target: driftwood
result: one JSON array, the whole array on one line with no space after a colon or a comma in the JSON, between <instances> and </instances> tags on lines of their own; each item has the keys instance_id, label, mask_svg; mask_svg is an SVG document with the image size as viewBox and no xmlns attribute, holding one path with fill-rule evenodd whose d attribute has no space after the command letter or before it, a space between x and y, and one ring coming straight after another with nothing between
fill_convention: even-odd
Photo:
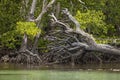
<instances>
[{"instance_id":1,"label":"driftwood","mask_svg":"<svg viewBox=\"0 0 120 80\"><path fill-rule=\"evenodd\" d=\"M50 40L55 42L51 45L50 44L51 54L52 54L56 55L51 57L56 57L55 61L54 59L53 62L54 63L59 63L61 60L71 58L71 61L75 62L74 61L75 57L79 56L79 59L83 59L83 56L84 58L86 52L98 52L106 54L106 53L112 55L120 55L120 50L116 48L114 48L114 47L107 44L97 44L93 37L92 36L81 29L80 26L79 22L72 16L68 10L69 9L65 9L61 12L65 13L63 14L69 17L68 18L77 26L75 27L77 28L73 29L67 24L57 19L53 13L50 16L52 17L51 21L52 19L52 25L59 26L63 28L62 30L58 30L52 34L55 34L52 36L47 37L49 41ZM93 55L101 62L103 61L97 56L93 54L91 55ZM57 37L59 36L66 36L67 34L67 37L61 39ZM74 39L74 41L70 42L69 40L73 39L72 40ZM57 33L60 33L60 35L57 35ZM54 53L59 53L57 54ZM67 46L66 44L67 42Z\"/></svg>"},{"instance_id":2,"label":"driftwood","mask_svg":"<svg viewBox=\"0 0 120 80\"><path fill-rule=\"evenodd\" d=\"M74 46L78 46L84 48L85 50L92 51L98 51L99 52L113 54L120 55L120 50L113 47L109 45L101 44L97 44L92 36L85 32L80 28L80 25L78 21L71 15L67 9L66 9L62 11L64 12L64 14L68 16L70 20L74 22L76 26L76 29L75 30L71 28L64 23L63 23L58 20L57 19L54 15L54 14L51 15L52 19L53 17L54 23L63 25L66 29L65 31L68 33L74 33L79 35L83 37L82 38L84 41L84 43L80 42L78 37L78 40L76 41L79 41L72 44Z\"/></svg>"}]
</instances>

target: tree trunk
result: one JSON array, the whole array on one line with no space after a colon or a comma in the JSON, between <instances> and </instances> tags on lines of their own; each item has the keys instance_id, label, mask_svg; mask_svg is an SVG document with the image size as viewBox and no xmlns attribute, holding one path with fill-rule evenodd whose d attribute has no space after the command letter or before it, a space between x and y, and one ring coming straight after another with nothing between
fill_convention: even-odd
<instances>
[{"instance_id":1,"label":"tree trunk","mask_svg":"<svg viewBox=\"0 0 120 80\"><path fill-rule=\"evenodd\" d=\"M32 49L33 54L34 53L38 53L38 48L37 50L38 46L38 42L40 35L40 33L38 33L35 37L34 43Z\"/></svg>"},{"instance_id":2,"label":"tree trunk","mask_svg":"<svg viewBox=\"0 0 120 80\"><path fill-rule=\"evenodd\" d=\"M25 52L25 51L27 48L27 35L28 34L24 33L23 40L21 44L21 47L19 51L21 52Z\"/></svg>"}]
</instances>

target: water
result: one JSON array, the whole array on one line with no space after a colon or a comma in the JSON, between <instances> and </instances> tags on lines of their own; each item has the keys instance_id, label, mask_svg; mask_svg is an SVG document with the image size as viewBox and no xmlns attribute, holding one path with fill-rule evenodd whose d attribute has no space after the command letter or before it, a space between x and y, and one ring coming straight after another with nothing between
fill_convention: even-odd
<instances>
[{"instance_id":1,"label":"water","mask_svg":"<svg viewBox=\"0 0 120 80\"><path fill-rule=\"evenodd\" d=\"M1 70L0 71L0 80L120 80L120 69L117 68L116 70L114 67L114 69L110 67L111 68L103 69L106 67L97 69L96 66L93 70L92 68L88 69L88 65L87 68L73 67L67 66L63 67L59 66L55 66L49 67L50 66L38 67L36 65L36 67L31 66L27 67L29 66L12 65L12 66L8 64L3 65L3 63L1 67L0 65Z\"/></svg>"}]
</instances>

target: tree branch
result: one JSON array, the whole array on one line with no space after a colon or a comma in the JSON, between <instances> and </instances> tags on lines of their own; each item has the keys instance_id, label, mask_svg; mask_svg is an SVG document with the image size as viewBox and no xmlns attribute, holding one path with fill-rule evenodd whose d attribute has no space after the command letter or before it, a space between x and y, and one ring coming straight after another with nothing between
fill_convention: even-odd
<instances>
[{"instance_id":1,"label":"tree branch","mask_svg":"<svg viewBox=\"0 0 120 80\"><path fill-rule=\"evenodd\" d=\"M28 17L29 21L34 21L34 14L36 6L37 0L33 0L32 3L30 11L29 18Z\"/></svg>"},{"instance_id":2,"label":"tree branch","mask_svg":"<svg viewBox=\"0 0 120 80\"><path fill-rule=\"evenodd\" d=\"M69 26L64 23L59 21L55 16L53 12L52 14L48 15L53 18L52 20L53 24L58 24L63 25L66 29L66 30L71 32L72 31L73 31Z\"/></svg>"},{"instance_id":3,"label":"tree branch","mask_svg":"<svg viewBox=\"0 0 120 80\"><path fill-rule=\"evenodd\" d=\"M48 9L50 6L51 8L51 5L57 0L53 0L48 3L49 4L45 6L45 0L43 1L43 5L41 13L39 15L35 20L36 22L41 20L41 19L43 15Z\"/></svg>"},{"instance_id":4,"label":"tree branch","mask_svg":"<svg viewBox=\"0 0 120 80\"><path fill-rule=\"evenodd\" d=\"M64 14L67 15L70 20L74 23L75 23L76 27L76 31L72 30L76 33L79 34L85 38L85 42L90 45L96 45L96 43L93 37L87 33L83 31L80 27L80 25L78 21L71 15L67 8L66 7L63 11Z\"/></svg>"}]
</instances>

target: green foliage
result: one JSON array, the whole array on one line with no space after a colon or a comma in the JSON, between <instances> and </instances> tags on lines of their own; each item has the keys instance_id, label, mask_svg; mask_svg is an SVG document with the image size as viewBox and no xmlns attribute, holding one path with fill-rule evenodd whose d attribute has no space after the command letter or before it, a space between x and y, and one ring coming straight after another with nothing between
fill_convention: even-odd
<instances>
[{"instance_id":1,"label":"green foliage","mask_svg":"<svg viewBox=\"0 0 120 80\"><path fill-rule=\"evenodd\" d=\"M118 38L113 38L109 37L111 38L101 38L103 39L97 38L96 41L97 43L102 44L117 44L115 45L120 44L120 39Z\"/></svg>"},{"instance_id":2,"label":"green foliage","mask_svg":"<svg viewBox=\"0 0 120 80\"><path fill-rule=\"evenodd\" d=\"M22 39L22 36L18 34L14 29L13 31L9 31L3 34L0 39L1 43L2 48L3 47L6 47L12 49L19 47L20 43Z\"/></svg>"},{"instance_id":3,"label":"green foliage","mask_svg":"<svg viewBox=\"0 0 120 80\"><path fill-rule=\"evenodd\" d=\"M120 1L118 0L106 0L106 5L104 11L106 15L106 19L108 23L111 23L115 25L116 24L120 24L120 16L119 18L120 14L120 8L119 10L120 6Z\"/></svg>"},{"instance_id":4,"label":"green foliage","mask_svg":"<svg viewBox=\"0 0 120 80\"><path fill-rule=\"evenodd\" d=\"M103 10L105 6L106 0L83 0L85 3L86 7L90 10L97 10L95 11Z\"/></svg>"},{"instance_id":5,"label":"green foliage","mask_svg":"<svg viewBox=\"0 0 120 80\"><path fill-rule=\"evenodd\" d=\"M87 30L88 30L88 32L95 35L100 35L98 36L102 35L106 35L107 34L107 30L108 30L106 25L104 21L102 21L106 18L105 17L102 12L102 11L88 10L87 12L83 13L79 11L77 11L76 16L75 16L78 21L80 22L81 26L82 29Z\"/></svg>"},{"instance_id":6,"label":"green foliage","mask_svg":"<svg viewBox=\"0 0 120 80\"><path fill-rule=\"evenodd\" d=\"M33 39L38 32L40 32L42 31L38 28L37 28L35 23L33 22L17 22L17 25L15 30L9 31L5 33L2 34L0 39L1 43L1 46L4 47L11 48L12 49L17 47L18 45L19 47L22 40L23 34L26 33L28 35L29 39L33 40Z\"/></svg>"},{"instance_id":7,"label":"green foliage","mask_svg":"<svg viewBox=\"0 0 120 80\"><path fill-rule=\"evenodd\" d=\"M81 26L81 28L87 31L87 32L92 34L97 37L105 38L107 36L111 37L115 35L113 34L110 33L115 33L116 30L115 30L114 26L110 24L106 24L105 21L105 16L102 11L98 10L100 11L93 10L89 10L86 12L81 12L78 10L75 16L76 19L80 22Z\"/></svg>"},{"instance_id":8,"label":"green foliage","mask_svg":"<svg viewBox=\"0 0 120 80\"><path fill-rule=\"evenodd\" d=\"M25 33L31 38L33 39L37 33L41 32L41 31L36 25L34 22L17 22L17 24L16 31L23 35Z\"/></svg>"},{"instance_id":9,"label":"green foliage","mask_svg":"<svg viewBox=\"0 0 120 80\"><path fill-rule=\"evenodd\" d=\"M120 31L119 28L120 28L119 24L120 26L120 17L119 19L120 13L120 8L119 10L120 6L120 1L118 0L84 0L84 2L85 2L88 9L90 10L94 10L99 11L100 10L104 13L105 17L104 23L105 22L108 26L107 25L108 31L108 35L106 35L112 37L115 36L119 36L120 34L119 35Z\"/></svg>"},{"instance_id":10,"label":"green foliage","mask_svg":"<svg viewBox=\"0 0 120 80\"><path fill-rule=\"evenodd\" d=\"M0 0L0 35L8 31L13 30L16 25L16 22L19 20L21 20L20 11L20 5L21 1L19 0Z\"/></svg>"},{"instance_id":11,"label":"green foliage","mask_svg":"<svg viewBox=\"0 0 120 80\"><path fill-rule=\"evenodd\" d=\"M48 52L47 46L50 42L47 40L45 40L42 36L39 40L38 44L38 48L40 48L40 52L44 53L47 52Z\"/></svg>"},{"instance_id":12,"label":"green foliage","mask_svg":"<svg viewBox=\"0 0 120 80\"><path fill-rule=\"evenodd\" d=\"M18 36L15 30L14 29L16 26L16 22L20 20L21 20L20 11L21 4L20 6L21 2L21 0L0 0L0 47L14 48L18 46L17 45L21 44L19 42Z\"/></svg>"}]
</instances>

